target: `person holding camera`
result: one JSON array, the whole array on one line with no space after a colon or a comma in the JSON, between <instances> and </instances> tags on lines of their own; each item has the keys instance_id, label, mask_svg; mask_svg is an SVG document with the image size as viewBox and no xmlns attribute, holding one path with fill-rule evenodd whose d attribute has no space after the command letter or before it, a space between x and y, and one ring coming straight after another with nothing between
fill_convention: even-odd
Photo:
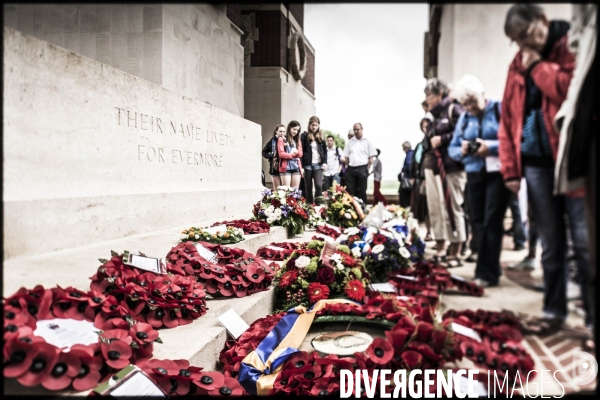
<instances>
[{"instance_id":1,"label":"person holding camera","mask_svg":"<svg viewBox=\"0 0 600 400\"><path fill-rule=\"evenodd\" d=\"M475 273L475 282L482 287L498 286L501 274L500 259L504 229L503 224L504 215L510 199L510 191L506 188L501 174L498 153L498 133L500 117L500 102L484 98L484 85L475 77L467 74L456 85L454 92L465 111L460 117L456 125L453 138L448 149L449 155L454 159L463 163L467 174L466 191L472 220L473 234L478 240L478 254Z\"/></svg>"}]
</instances>

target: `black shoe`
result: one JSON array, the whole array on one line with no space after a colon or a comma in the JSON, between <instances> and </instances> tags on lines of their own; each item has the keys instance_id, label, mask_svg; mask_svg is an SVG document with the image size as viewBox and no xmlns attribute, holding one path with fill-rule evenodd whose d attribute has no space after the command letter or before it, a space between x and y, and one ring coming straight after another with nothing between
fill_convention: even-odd
<instances>
[{"instance_id":1,"label":"black shoe","mask_svg":"<svg viewBox=\"0 0 600 400\"><path fill-rule=\"evenodd\" d=\"M511 227L511 229L504 231L504 235L510 236L514 236L514 231Z\"/></svg>"},{"instance_id":2,"label":"black shoe","mask_svg":"<svg viewBox=\"0 0 600 400\"><path fill-rule=\"evenodd\" d=\"M520 244L515 244L514 249L514 251L518 251L526 249L525 248L525 246Z\"/></svg>"},{"instance_id":3,"label":"black shoe","mask_svg":"<svg viewBox=\"0 0 600 400\"><path fill-rule=\"evenodd\" d=\"M477 260L477 253L473 253L473 252L464 260L467 262L476 262Z\"/></svg>"}]
</instances>

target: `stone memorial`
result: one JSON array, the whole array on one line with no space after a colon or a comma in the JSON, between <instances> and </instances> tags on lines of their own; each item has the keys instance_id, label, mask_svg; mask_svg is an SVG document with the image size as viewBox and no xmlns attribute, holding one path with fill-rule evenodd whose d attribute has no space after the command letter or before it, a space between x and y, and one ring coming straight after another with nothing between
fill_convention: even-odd
<instances>
[{"instance_id":1,"label":"stone memorial","mask_svg":"<svg viewBox=\"0 0 600 400\"><path fill-rule=\"evenodd\" d=\"M259 125L200 101L180 95L153 83L9 28L4 27L4 119L3 123L4 193L4 259L53 251L186 224L192 221L248 215L260 192L261 129Z\"/></svg>"}]
</instances>

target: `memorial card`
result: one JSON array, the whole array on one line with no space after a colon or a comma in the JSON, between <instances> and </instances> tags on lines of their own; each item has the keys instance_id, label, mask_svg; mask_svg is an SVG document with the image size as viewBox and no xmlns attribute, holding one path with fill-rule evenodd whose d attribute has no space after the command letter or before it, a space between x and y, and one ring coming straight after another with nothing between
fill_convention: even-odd
<instances>
[{"instance_id":1,"label":"memorial card","mask_svg":"<svg viewBox=\"0 0 600 400\"><path fill-rule=\"evenodd\" d=\"M217 320L225 327L227 331L234 339L238 339L250 326L236 313L234 309L230 308L229 310L217 317Z\"/></svg>"}]
</instances>

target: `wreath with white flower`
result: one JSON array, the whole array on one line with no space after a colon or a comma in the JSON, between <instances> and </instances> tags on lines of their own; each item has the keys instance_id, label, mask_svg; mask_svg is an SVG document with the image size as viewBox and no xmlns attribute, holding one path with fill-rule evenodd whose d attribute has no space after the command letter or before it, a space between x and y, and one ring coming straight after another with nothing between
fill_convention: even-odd
<instances>
[{"instance_id":1,"label":"wreath with white flower","mask_svg":"<svg viewBox=\"0 0 600 400\"><path fill-rule=\"evenodd\" d=\"M192 227L181 232L180 241L183 242L191 241L196 242L202 241L217 244L234 244L244 240L244 230L233 226L227 226L223 231L219 230L213 231L207 231L208 228Z\"/></svg>"}]
</instances>

